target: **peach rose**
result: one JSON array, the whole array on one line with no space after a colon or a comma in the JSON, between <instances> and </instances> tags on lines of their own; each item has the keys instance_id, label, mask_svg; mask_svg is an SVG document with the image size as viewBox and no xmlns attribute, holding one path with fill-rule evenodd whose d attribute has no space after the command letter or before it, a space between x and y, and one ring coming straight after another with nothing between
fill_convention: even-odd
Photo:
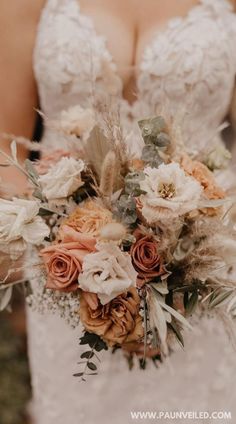
<instances>
[{"instance_id":1,"label":"peach rose","mask_svg":"<svg viewBox=\"0 0 236 424\"><path fill-rule=\"evenodd\" d=\"M78 277L81 270L84 257L88 254L95 251L96 239L87 235L78 233L71 228L66 226L64 226L61 233L62 237L62 243L55 244L41 250L41 254L46 268L48 277L46 285L46 288L67 292L73 291L78 288Z\"/></svg>"},{"instance_id":2,"label":"peach rose","mask_svg":"<svg viewBox=\"0 0 236 424\"><path fill-rule=\"evenodd\" d=\"M101 228L107 224L113 221L111 212L100 205L96 202L92 200L85 201L83 206L75 208L75 210L64 223L65 224L73 228L77 231L83 233L89 234L96 237L99 236Z\"/></svg>"},{"instance_id":3,"label":"peach rose","mask_svg":"<svg viewBox=\"0 0 236 424\"><path fill-rule=\"evenodd\" d=\"M211 200L218 199L223 199L225 196L225 192L218 186L216 182L213 174L207 167L207 166L200 162L192 160L188 155L184 154L181 159L180 165L184 170L187 174L193 177L200 183L204 190L204 193L207 198Z\"/></svg>"},{"instance_id":4,"label":"peach rose","mask_svg":"<svg viewBox=\"0 0 236 424\"><path fill-rule=\"evenodd\" d=\"M103 306L99 301L95 293L91 293L81 292L80 303L80 319L87 331L99 335L110 346L140 340L143 336L142 318L139 314L140 300L139 296L135 288L130 288L127 292L120 295L115 298L110 302Z\"/></svg>"},{"instance_id":5,"label":"peach rose","mask_svg":"<svg viewBox=\"0 0 236 424\"><path fill-rule=\"evenodd\" d=\"M136 242L132 246L130 252L134 268L138 272L138 276L141 281L139 283L141 286L147 281L153 278L161 275L165 272L162 259L158 252L158 242L150 235L144 235L141 231L137 230L134 234L136 238Z\"/></svg>"}]
</instances>

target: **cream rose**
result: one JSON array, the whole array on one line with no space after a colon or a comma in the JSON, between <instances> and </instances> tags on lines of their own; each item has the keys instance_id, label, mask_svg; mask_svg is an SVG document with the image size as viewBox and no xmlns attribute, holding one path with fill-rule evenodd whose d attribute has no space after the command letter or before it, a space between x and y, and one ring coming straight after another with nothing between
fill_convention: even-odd
<instances>
[{"instance_id":1,"label":"cream rose","mask_svg":"<svg viewBox=\"0 0 236 424\"><path fill-rule=\"evenodd\" d=\"M79 276L79 287L83 290L89 292L96 293L101 303L104 305L113 299L118 295L124 292L131 287L135 287L136 285L137 273L134 268L131 261L130 255L121 251L116 245L111 242L107 243L103 243L96 245L98 252L87 255L84 259L82 268L82 272Z\"/></svg>"},{"instance_id":2,"label":"cream rose","mask_svg":"<svg viewBox=\"0 0 236 424\"><path fill-rule=\"evenodd\" d=\"M85 166L82 160L77 160L73 158L63 157L57 164L51 167L49 171L45 174L39 177L39 181L42 187L42 191L46 198L49 200L63 199L68 197L71 195L79 188L84 184L81 178L81 173L84 169Z\"/></svg>"},{"instance_id":3,"label":"cream rose","mask_svg":"<svg viewBox=\"0 0 236 424\"><path fill-rule=\"evenodd\" d=\"M144 169L145 179L140 182L140 188L147 193L140 196L142 207L142 214L148 223L153 224L157 223L159 221L164 221L181 216L197 208L202 192L202 186L193 177L187 176L177 163L172 163L168 164L163 164L156 168L147 167Z\"/></svg>"},{"instance_id":4,"label":"cream rose","mask_svg":"<svg viewBox=\"0 0 236 424\"><path fill-rule=\"evenodd\" d=\"M49 236L49 228L44 222L41 217L37 216L39 211L39 206L37 202L23 199L13 198L13 200L8 200L0 199L0 251L11 255L14 260L25 251L27 244L38 245L42 243L45 237Z\"/></svg>"}]
</instances>

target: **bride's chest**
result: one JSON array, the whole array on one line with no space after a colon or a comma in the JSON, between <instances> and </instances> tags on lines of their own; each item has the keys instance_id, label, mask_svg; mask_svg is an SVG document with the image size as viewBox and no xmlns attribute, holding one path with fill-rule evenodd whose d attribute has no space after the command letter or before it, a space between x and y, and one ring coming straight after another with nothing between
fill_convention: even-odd
<instances>
[{"instance_id":1,"label":"bride's chest","mask_svg":"<svg viewBox=\"0 0 236 424\"><path fill-rule=\"evenodd\" d=\"M153 25L150 31L146 30L135 47L133 35L124 23L120 22L120 39L115 43L101 35L102 31L95 28L93 20L81 11L77 0L49 0L44 10L40 21L34 56L34 67L42 103L49 101L57 100L59 105L63 96L72 98L76 96L77 100L83 104L89 97L95 94L102 95L106 94L123 97L126 80L133 74L136 81L136 93L154 106L165 97L170 98L172 102L179 101L192 93L197 100L206 101L207 95L214 96L221 102L223 97L228 101L234 80L236 65L236 53L234 48L236 37L236 17L229 9L227 0L202 0L201 5L195 7L183 18L178 18L169 20L163 31L156 33ZM108 26L112 31L112 21Z\"/></svg>"}]
</instances>

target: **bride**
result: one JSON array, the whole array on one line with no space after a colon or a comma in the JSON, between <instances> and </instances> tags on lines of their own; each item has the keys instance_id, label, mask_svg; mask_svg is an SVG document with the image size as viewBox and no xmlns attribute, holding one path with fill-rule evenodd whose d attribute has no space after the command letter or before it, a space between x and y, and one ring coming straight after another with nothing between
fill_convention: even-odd
<instances>
[{"instance_id":1,"label":"bride","mask_svg":"<svg viewBox=\"0 0 236 424\"><path fill-rule=\"evenodd\" d=\"M0 9L1 45L0 91L1 95L0 131L31 137L35 122L35 108L39 107L47 117L54 118L64 109L77 104L87 107L91 102L94 92L98 98L110 97L115 98L120 107L123 126L135 132L135 123L140 117L152 115L168 100L168 112L174 117L182 107L187 111L183 128L186 141L196 148L204 147L205 143L222 142L217 129L231 109L232 118L236 115L231 107L234 89L236 70L236 18L233 1L227 0L118 0L23 0L16 2L1 0ZM33 399L32 415L34 424L87 424L102 423L127 424L133 422L131 413L136 411L228 411L236 415L235 396L236 384L235 380L236 364L234 352L222 323L214 318L204 319L194 332L188 335L185 350L176 351L157 371L152 365L146 371L136 370L130 372L122 356L105 353L99 374L82 384L73 376L80 353L80 347L75 340L79 340L80 329L72 330L59 316L28 311L28 335L29 353L32 375ZM13 169L1 170L1 177L9 186L14 184L18 192L24 191L25 179ZM52 148L59 148L61 142L50 129L45 129L41 142ZM28 153L21 147L18 154L23 162ZM7 152L9 145L3 138L1 143Z\"/></svg>"}]
</instances>

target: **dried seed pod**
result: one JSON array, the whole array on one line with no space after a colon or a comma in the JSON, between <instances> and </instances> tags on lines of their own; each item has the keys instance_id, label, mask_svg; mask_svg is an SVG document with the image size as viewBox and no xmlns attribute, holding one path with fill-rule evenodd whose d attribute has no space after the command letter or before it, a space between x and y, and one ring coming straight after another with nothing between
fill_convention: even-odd
<instances>
[{"instance_id":1,"label":"dried seed pod","mask_svg":"<svg viewBox=\"0 0 236 424\"><path fill-rule=\"evenodd\" d=\"M111 196L113 192L115 177L117 166L116 156L114 151L109 151L106 155L102 166L100 184L100 191L103 196L107 197L111 197Z\"/></svg>"},{"instance_id":2,"label":"dried seed pod","mask_svg":"<svg viewBox=\"0 0 236 424\"><path fill-rule=\"evenodd\" d=\"M100 237L102 240L109 241L119 241L123 239L126 235L126 229L122 224L118 223L109 223L102 228L100 232Z\"/></svg>"}]
</instances>

